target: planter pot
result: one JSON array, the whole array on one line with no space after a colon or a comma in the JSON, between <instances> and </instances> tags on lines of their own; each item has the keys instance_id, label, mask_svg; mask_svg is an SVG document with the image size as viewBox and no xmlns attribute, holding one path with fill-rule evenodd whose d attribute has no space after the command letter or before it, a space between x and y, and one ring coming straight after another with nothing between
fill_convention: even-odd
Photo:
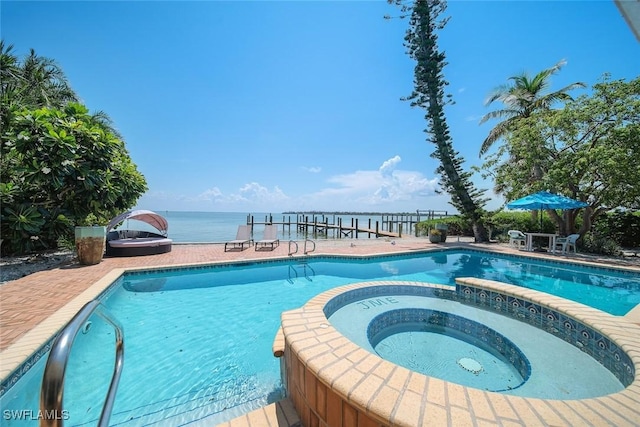
<instances>
[{"instance_id":1,"label":"planter pot","mask_svg":"<svg viewBox=\"0 0 640 427\"><path fill-rule=\"evenodd\" d=\"M442 236L439 234L429 234L428 238L431 243L440 243L442 240Z\"/></svg>"},{"instance_id":2,"label":"planter pot","mask_svg":"<svg viewBox=\"0 0 640 427\"><path fill-rule=\"evenodd\" d=\"M75 227L75 239L76 249L78 256L79 263L83 265L94 265L100 263L103 257L106 237L106 227L102 226L89 226L85 227Z\"/></svg>"},{"instance_id":3,"label":"planter pot","mask_svg":"<svg viewBox=\"0 0 640 427\"><path fill-rule=\"evenodd\" d=\"M445 242L446 240L448 229L448 225L443 223L436 223L434 228L440 231L440 242Z\"/></svg>"}]
</instances>

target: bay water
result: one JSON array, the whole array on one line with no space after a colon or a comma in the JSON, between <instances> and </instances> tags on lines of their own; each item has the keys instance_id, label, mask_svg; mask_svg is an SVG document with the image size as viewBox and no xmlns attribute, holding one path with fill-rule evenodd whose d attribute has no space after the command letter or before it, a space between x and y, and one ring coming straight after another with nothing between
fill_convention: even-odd
<instances>
[{"instance_id":1,"label":"bay water","mask_svg":"<svg viewBox=\"0 0 640 427\"><path fill-rule=\"evenodd\" d=\"M264 228L263 223L270 221L278 223L279 238L285 240L299 240L305 237L303 233L299 233L295 224L297 220L298 214L268 213L214 212L171 211L155 211L166 219L169 225L168 236L176 243L217 243L229 241L235 239L238 226L250 223L252 218L254 223L254 239L261 238ZM349 214L345 215L331 214L315 214L315 218L320 223L328 219L328 224L336 224L340 218L343 225L349 226L357 219L361 228L368 226L370 219L373 229L377 220L381 230L388 229L386 224L383 228L383 220L392 214ZM125 228L154 231L149 226L134 220L130 220L121 226ZM334 231L330 231L328 235L320 234L310 237L315 238L337 237ZM311 223L314 219L314 214L305 214ZM367 234L360 233L358 238L368 238ZM283 221L292 225L282 225Z\"/></svg>"}]
</instances>

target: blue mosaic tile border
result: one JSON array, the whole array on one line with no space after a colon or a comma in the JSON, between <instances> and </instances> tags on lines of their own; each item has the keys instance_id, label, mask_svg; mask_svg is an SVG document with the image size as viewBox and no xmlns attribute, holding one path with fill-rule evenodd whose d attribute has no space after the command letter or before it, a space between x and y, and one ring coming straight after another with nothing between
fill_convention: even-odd
<instances>
[{"instance_id":1,"label":"blue mosaic tile border","mask_svg":"<svg viewBox=\"0 0 640 427\"><path fill-rule=\"evenodd\" d=\"M402 308L382 313L372 319L367 329L367 337L374 348L381 339L386 337L385 332L397 326L414 327L421 330L427 325L449 329L460 333L457 337L477 346L491 349L499 354L517 370L524 381L518 387L528 380L531 374L531 365L527 358L516 345L503 335L483 324L454 314L431 309L413 308Z\"/></svg>"},{"instance_id":2,"label":"blue mosaic tile border","mask_svg":"<svg viewBox=\"0 0 640 427\"><path fill-rule=\"evenodd\" d=\"M368 255L364 256L343 254L339 255L316 255L312 254L293 258L280 258L260 260L233 261L217 264L169 267L139 271L130 271L124 274L128 277L132 277L163 273L205 270L243 266L241 267L281 263L288 266L292 261L299 262L312 262L335 261L339 262L368 261L375 261L382 262L388 259L415 257L417 254L432 255L453 253L474 254L479 254L501 258L524 261L544 266L551 266L570 267L575 266L597 273L604 271L625 276L638 277L640 272L621 268L601 266L594 266L583 264L575 264L575 260L549 259L543 260L525 255L500 253L479 249L454 247L445 249L429 250L422 250L409 253L403 252L380 255Z\"/></svg>"},{"instance_id":3,"label":"blue mosaic tile border","mask_svg":"<svg viewBox=\"0 0 640 427\"><path fill-rule=\"evenodd\" d=\"M6 392L18 382L43 356L47 355L52 345L53 341L57 336L59 334L56 334L42 346L15 370L0 384L0 397L4 396Z\"/></svg>"},{"instance_id":4,"label":"blue mosaic tile border","mask_svg":"<svg viewBox=\"0 0 640 427\"><path fill-rule=\"evenodd\" d=\"M456 284L456 290L459 302L500 313L535 326L577 347L591 356L613 373L626 388L633 382L635 375L635 368L629 356L613 341L576 319L563 313L558 312L544 305L522 298L513 296L503 293L465 284Z\"/></svg>"},{"instance_id":5,"label":"blue mosaic tile border","mask_svg":"<svg viewBox=\"0 0 640 427\"><path fill-rule=\"evenodd\" d=\"M196 265L186 266L180 266L160 268L151 268L147 270L129 271L125 273L126 278L133 278L140 276L159 274L166 273L186 272L205 270L213 270L235 267L246 267L267 264L272 264L283 263L283 265L287 265L291 262L291 258L277 258L275 259L255 261L236 261L217 264ZM296 258L297 262L300 259Z\"/></svg>"},{"instance_id":6,"label":"blue mosaic tile border","mask_svg":"<svg viewBox=\"0 0 640 427\"><path fill-rule=\"evenodd\" d=\"M33 366L43 357L46 357L54 341L60 333L56 333L45 343L11 373L5 380L0 383L0 398L23 377L29 370ZM109 297L111 293L113 293L117 287L123 283L123 277L121 276L111 284L98 295L96 299L103 300Z\"/></svg>"},{"instance_id":7,"label":"blue mosaic tile border","mask_svg":"<svg viewBox=\"0 0 640 427\"><path fill-rule=\"evenodd\" d=\"M522 254L516 254L497 252L474 248L475 249L463 248L452 248L444 250L452 252L460 253L481 254L489 256L494 256L500 258L516 260L543 266L566 267L576 267L599 274L604 271L608 273L619 274L623 277L629 276L636 279L640 274L640 271L630 269L622 267L613 267L602 265L595 266L590 264L581 263L574 259L571 260L546 258L542 259Z\"/></svg>"}]
</instances>

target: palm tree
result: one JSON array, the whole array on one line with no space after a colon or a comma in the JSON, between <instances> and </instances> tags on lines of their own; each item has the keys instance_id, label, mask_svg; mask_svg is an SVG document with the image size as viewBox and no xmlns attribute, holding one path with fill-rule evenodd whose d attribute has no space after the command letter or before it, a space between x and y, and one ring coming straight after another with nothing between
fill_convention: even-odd
<instances>
[{"instance_id":1,"label":"palm tree","mask_svg":"<svg viewBox=\"0 0 640 427\"><path fill-rule=\"evenodd\" d=\"M16 108L28 108L35 109L45 107L61 108L69 102L78 102L78 97L72 89L64 73L54 60L37 55L33 49L23 59L19 59L13 52L13 45L8 45L0 39L0 125L2 129L7 129L11 120L10 116Z\"/></svg>"},{"instance_id":2,"label":"palm tree","mask_svg":"<svg viewBox=\"0 0 640 427\"><path fill-rule=\"evenodd\" d=\"M71 88L64 73L54 60L37 55L33 49L31 49L29 55L26 56L21 65L21 69L23 84L20 93L23 102L27 105L41 107L53 107L58 108L63 106L68 102L77 102L78 99L75 93Z\"/></svg>"},{"instance_id":3,"label":"palm tree","mask_svg":"<svg viewBox=\"0 0 640 427\"><path fill-rule=\"evenodd\" d=\"M21 69L17 57L13 52L13 45L5 45L4 41L0 39L0 122L4 130L7 126L7 118L10 109L9 106L22 80L21 75Z\"/></svg>"},{"instance_id":4,"label":"palm tree","mask_svg":"<svg viewBox=\"0 0 640 427\"><path fill-rule=\"evenodd\" d=\"M16 82L20 80L20 69L16 55L13 52L14 45L5 45L4 41L0 39L0 90L3 96L8 91L10 86L15 86Z\"/></svg>"},{"instance_id":5,"label":"palm tree","mask_svg":"<svg viewBox=\"0 0 640 427\"><path fill-rule=\"evenodd\" d=\"M482 117L480 124L492 119L504 119L493 128L482 144L480 151L480 156L484 155L491 147L493 143L507 134L516 124L519 119L528 117L536 111L547 110L557 101L569 101L573 99L567 92L574 89L587 87L584 83L580 82L573 83L559 90L550 93L544 94L550 83L549 78L558 72L566 64L566 60L562 60L554 66L540 72L531 78L525 73L508 78L512 83L496 87L485 102L485 106L499 100L507 107L489 113Z\"/></svg>"}]
</instances>

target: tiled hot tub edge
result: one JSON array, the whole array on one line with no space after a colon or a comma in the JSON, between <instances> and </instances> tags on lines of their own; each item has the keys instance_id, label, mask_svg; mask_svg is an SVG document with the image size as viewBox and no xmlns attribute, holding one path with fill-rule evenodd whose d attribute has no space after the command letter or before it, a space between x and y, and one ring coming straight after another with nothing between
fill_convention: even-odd
<instances>
[{"instance_id":1,"label":"tiled hot tub edge","mask_svg":"<svg viewBox=\"0 0 640 427\"><path fill-rule=\"evenodd\" d=\"M597 398L566 401L525 398L476 390L422 375L393 364L360 348L333 328L325 316L324 307L335 296L358 289L393 285L443 288L442 286L411 282L371 282L345 286L320 294L299 309L283 313L280 336L274 343L274 355L279 349L284 356L283 367L288 393L304 426L346 427L351 426L434 426L450 424L452 420L472 424L496 424L512 423L575 426L576 420L585 425L613 424L623 426L640 425L640 404L632 405L640 395L640 327L625 320L576 303L535 291L481 279L458 279L457 291L460 300L479 297L481 290L505 299L493 307L483 301L486 306L520 319L523 314L513 306L510 315L506 303L526 301L539 307L541 313L555 313L554 322L571 320L594 333L602 335L594 345L606 338L627 358L631 370L630 385L621 392ZM549 327L561 330L552 321Z\"/></svg>"}]
</instances>

